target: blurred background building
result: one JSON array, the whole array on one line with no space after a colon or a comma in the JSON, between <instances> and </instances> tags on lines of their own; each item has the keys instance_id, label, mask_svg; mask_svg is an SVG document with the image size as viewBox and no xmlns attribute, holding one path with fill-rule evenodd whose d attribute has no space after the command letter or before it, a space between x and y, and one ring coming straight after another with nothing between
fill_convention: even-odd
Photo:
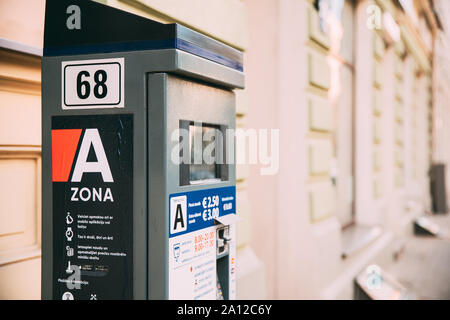
<instances>
[{"instance_id":1,"label":"blurred background building","mask_svg":"<svg viewBox=\"0 0 450 320\"><path fill-rule=\"evenodd\" d=\"M244 129L279 129L279 172L274 175L261 175L259 165L239 165L237 176L238 213L242 219L238 227L238 298L261 299L351 299L355 297L354 280L368 266L376 264L396 275L401 283L411 290L431 285L431 290L417 293L422 298L450 298L449 271L436 270L437 287L416 275L430 270L423 260L430 253L450 264L450 240L417 244L412 236L412 221L432 209L429 170L433 163L449 164L450 156L450 89L450 1L442 0L99 0L99 2L165 23L177 22L213 37L245 52L246 89L237 91L237 126ZM40 62L43 44L44 0L0 0L0 299L40 299L40 197L41 106L40 93ZM421 250L423 259L409 260L407 255ZM450 173L447 165L446 177L449 182ZM404 269L412 260L415 264Z\"/></svg>"}]
</instances>

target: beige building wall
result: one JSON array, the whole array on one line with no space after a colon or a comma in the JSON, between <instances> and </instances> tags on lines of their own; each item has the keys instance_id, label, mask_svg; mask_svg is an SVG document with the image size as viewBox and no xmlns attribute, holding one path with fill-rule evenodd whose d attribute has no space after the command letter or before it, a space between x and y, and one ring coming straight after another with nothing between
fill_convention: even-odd
<instances>
[{"instance_id":1,"label":"beige building wall","mask_svg":"<svg viewBox=\"0 0 450 320\"><path fill-rule=\"evenodd\" d=\"M450 44L450 38L448 34L441 31L438 35L435 44L434 62L433 66L435 70L432 77L433 83L431 97L433 104L432 116L433 122L433 135L432 148L433 160L438 163L447 163L446 171L447 193L450 196L450 146L448 142L450 135L450 107L448 103L450 96L450 92L448 89L448 83L450 83L450 60L449 56ZM450 2L443 0L437 0L436 5L445 31L450 29Z\"/></svg>"},{"instance_id":2,"label":"beige building wall","mask_svg":"<svg viewBox=\"0 0 450 320\"><path fill-rule=\"evenodd\" d=\"M262 177L256 167L250 169L249 186L250 203L257 209L258 219L252 221L252 246L265 264L268 294L272 298L352 298L353 278L369 264L390 262L403 234L410 232L412 219L429 209L428 181L430 128L429 80L431 73L429 62L432 46L420 36L432 37L429 25L422 23L414 25L400 8L389 1L346 1L340 21L326 34L319 28L319 15L312 1L303 0L257 1L247 0L249 39L246 68L249 100L248 124L252 127L280 127L280 173L275 177ZM400 38L394 42L385 27L368 28L369 7L377 5L381 15L389 11L401 29ZM423 19L423 9L417 6L418 16ZM352 38L345 34L349 29L354 32ZM270 227L274 233L260 232ZM352 139L345 140L349 131Z\"/></svg>"},{"instance_id":3,"label":"beige building wall","mask_svg":"<svg viewBox=\"0 0 450 320\"><path fill-rule=\"evenodd\" d=\"M6 43L7 40L22 44L21 49L31 52L38 52L42 45L44 10L44 1L33 1L20 0L16 1L0 1L0 161L0 299L40 299L40 247L41 213L40 209L41 193L40 189L41 147L41 140L40 57L6 49L11 43Z\"/></svg>"}]
</instances>

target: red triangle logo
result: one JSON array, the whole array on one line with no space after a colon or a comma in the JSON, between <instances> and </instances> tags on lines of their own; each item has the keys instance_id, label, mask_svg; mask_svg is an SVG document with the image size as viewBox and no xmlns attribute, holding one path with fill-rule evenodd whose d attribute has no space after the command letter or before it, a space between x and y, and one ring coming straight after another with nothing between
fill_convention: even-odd
<instances>
[{"instance_id":1,"label":"red triangle logo","mask_svg":"<svg viewBox=\"0 0 450 320\"><path fill-rule=\"evenodd\" d=\"M66 182L68 181L74 158L82 131L82 129L60 129L56 130L52 130L52 182Z\"/></svg>"}]
</instances>

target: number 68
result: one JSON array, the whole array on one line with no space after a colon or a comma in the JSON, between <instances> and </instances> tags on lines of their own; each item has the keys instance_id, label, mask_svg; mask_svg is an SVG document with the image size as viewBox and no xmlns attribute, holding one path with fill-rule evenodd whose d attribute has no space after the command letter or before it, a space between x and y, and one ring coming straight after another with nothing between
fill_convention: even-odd
<instances>
[{"instance_id":1,"label":"number 68","mask_svg":"<svg viewBox=\"0 0 450 320\"><path fill-rule=\"evenodd\" d=\"M101 99L106 97L108 90L106 85L107 77L107 73L103 70L97 70L94 75L95 86L93 91L94 95L97 99ZM90 77L90 73L87 71L80 71L77 76L77 94L80 99L87 99L90 95L91 91L91 87L89 81L83 79L83 77L88 78Z\"/></svg>"}]
</instances>

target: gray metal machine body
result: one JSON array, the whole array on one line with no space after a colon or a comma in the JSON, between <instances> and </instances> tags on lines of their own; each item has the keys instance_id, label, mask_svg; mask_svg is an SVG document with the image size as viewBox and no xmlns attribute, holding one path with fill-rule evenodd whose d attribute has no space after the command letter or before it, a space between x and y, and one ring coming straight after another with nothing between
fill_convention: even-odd
<instances>
[{"instance_id":1,"label":"gray metal machine body","mask_svg":"<svg viewBox=\"0 0 450 320\"><path fill-rule=\"evenodd\" d=\"M215 195L213 190L219 190L217 195L230 200L231 214L235 215L235 163L225 164L218 179L189 183L181 165L172 161L174 147L181 141L173 138L179 128L193 129L197 123L203 123L222 130L235 128L235 97L232 89L244 87L244 77L242 71L178 47L124 49L116 42L107 46L107 50L80 43L73 47L62 46L65 50L61 53L51 41L49 29L67 18L67 1L47 1L46 40L42 68L42 207L43 218L42 239L42 298L47 299L129 299L191 299L211 298L213 292L201 292L201 281L213 281L215 289L217 283L223 292L214 292L214 297L235 298L235 289L227 276L234 273L235 257L229 258L224 272L222 263L213 268L218 279L224 277L218 273L226 273L225 283L210 279L193 276L191 280L196 283L174 283L180 279L185 279L186 270L194 274L197 268L204 273L202 262L196 264L193 256L182 263L183 246L188 240L198 242L202 250L217 250L218 230L224 226L218 222L223 209L213 217L196 214L202 224L190 234L188 228L178 243L171 243L171 200L186 197L190 208L189 197L209 198ZM66 66L74 66L76 71L80 64L98 64L121 60L120 71L124 87L120 90L122 108L98 105L72 106L66 104ZM93 128L98 131L113 177L109 182L102 173L81 172L81 180L74 178L84 141ZM176 38L191 39L196 48L203 44L217 56L242 57L241 53L219 42L175 24ZM113 135L102 135L110 129L121 140L120 124L130 123L130 131L123 131L131 137L128 143L112 141L111 146L121 145L123 149L117 150L117 168L129 173L121 186L114 186L121 181L116 179L111 157L107 150L105 138ZM62 163L61 169L56 169L57 143L65 150L66 142L74 140L71 166ZM111 12L133 19L138 17L88 1L79 1L81 12L91 10L105 10L105 16ZM103 192L110 185L115 203L102 206L100 195L95 201L95 192ZM214 237L209 239L213 249L204 249L205 240L200 232L208 222L206 230L214 230ZM130 170L124 170L120 150L132 150ZM231 252L235 246L234 226L230 226L227 243ZM127 206L132 208L123 219L131 221L128 230L120 229L127 224L119 225ZM111 218L111 235L101 226L92 226ZM83 179L92 176L92 187L83 191ZM95 265L104 259L102 255L113 255L111 264ZM118 274L96 286L100 278L108 279L108 271L112 276L117 263ZM55 178L58 170L63 171L65 166L69 178ZM88 229L96 230L98 240L89 240ZM129 251L113 250L114 240ZM86 155L87 162L100 162L100 153L91 159ZM55 22L51 20L58 9L63 18ZM126 280L119 278L122 288L115 290L117 277L121 274ZM129 188L117 197L115 192L128 184ZM94 137L87 149L96 151ZM91 89L102 95L102 91L91 82ZM81 28L96 21L81 20ZM95 182L102 177L102 188L95 188ZM131 204L120 207L121 196ZM58 222L61 215L75 219ZM79 267L79 279L75 278L74 266ZM101 82L107 79L96 74L95 81ZM112 238L110 247L99 245ZM78 131L82 133L75 139L68 139ZM67 279L71 278L72 282L64 280L63 270L67 271ZM75 207L71 207L70 198L76 199ZM121 240L122 232L130 234ZM179 209L188 210L185 203Z\"/></svg>"}]
</instances>

